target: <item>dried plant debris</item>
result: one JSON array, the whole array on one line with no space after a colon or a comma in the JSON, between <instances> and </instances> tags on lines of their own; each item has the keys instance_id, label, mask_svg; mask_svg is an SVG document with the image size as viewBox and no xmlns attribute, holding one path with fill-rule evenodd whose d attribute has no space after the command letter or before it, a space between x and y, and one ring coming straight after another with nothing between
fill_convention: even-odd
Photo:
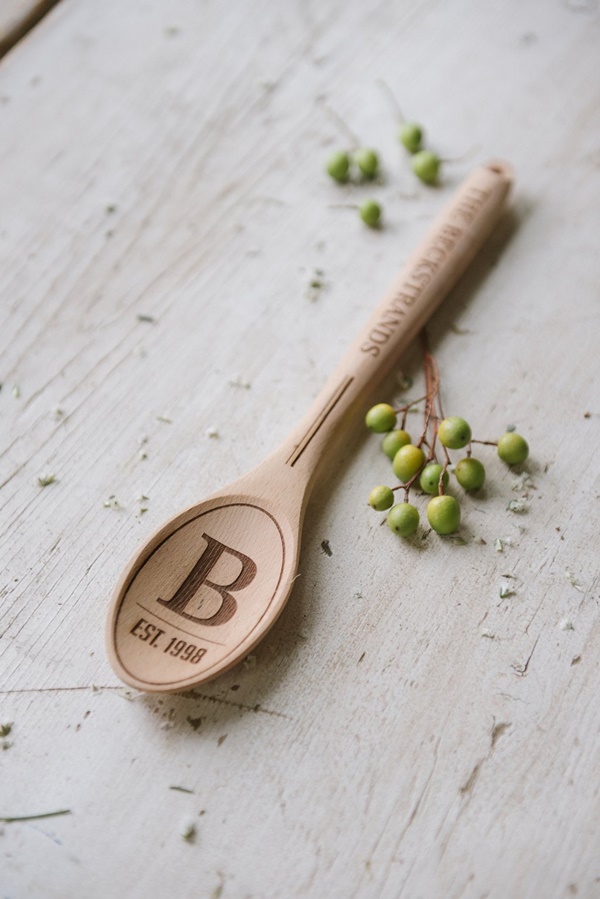
<instances>
[{"instance_id":1,"label":"dried plant debris","mask_svg":"<svg viewBox=\"0 0 600 899\"><path fill-rule=\"evenodd\" d=\"M189 794L193 794L195 792L191 789L176 785L171 785L173 786L169 786L169 790L181 792Z\"/></svg>"},{"instance_id":2,"label":"dried plant debris","mask_svg":"<svg viewBox=\"0 0 600 899\"><path fill-rule=\"evenodd\" d=\"M526 510L526 502L522 499L512 499L508 504L507 509L512 512L517 513L524 513Z\"/></svg>"},{"instance_id":3,"label":"dried plant debris","mask_svg":"<svg viewBox=\"0 0 600 899\"><path fill-rule=\"evenodd\" d=\"M527 472L523 472L512 482L511 489L514 491L525 491L525 493L532 489L537 489L531 478L530 474Z\"/></svg>"},{"instance_id":4,"label":"dried plant debris","mask_svg":"<svg viewBox=\"0 0 600 899\"><path fill-rule=\"evenodd\" d=\"M250 381L245 378L243 378L241 374L236 374L235 376L229 379L228 384L233 387L244 389L250 389L252 385Z\"/></svg>"},{"instance_id":5,"label":"dried plant debris","mask_svg":"<svg viewBox=\"0 0 600 899\"><path fill-rule=\"evenodd\" d=\"M572 631L575 629L572 621L568 617L564 617L559 623L559 626L562 631Z\"/></svg>"},{"instance_id":6,"label":"dried plant debris","mask_svg":"<svg viewBox=\"0 0 600 899\"><path fill-rule=\"evenodd\" d=\"M114 694L127 701L132 702L136 700L141 694L139 693L135 693L132 691L122 687L114 688Z\"/></svg>"},{"instance_id":7,"label":"dried plant debris","mask_svg":"<svg viewBox=\"0 0 600 899\"><path fill-rule=\"evenodd\" d=\"M405 391L409 389L413 386L413 378L407 375L400 371L397 376L396 381L397 379L398 389L401 391Z\"/></svg>"},{"instance_id":8,"label":"dried plant debris","mask_svg":"<svg viewBox=\"0 0 600 899\"><path fill-rule=\"evenodd\" d=\"M109 508L115 510L120 510L123 508L121 504L114 494L108 497L103 503L104 508Z\"/></svg>"},{"instance_id":9,"label":"dried plant debris","mask_svg":"<svg viewBox=\"0 0 600 899\"><path fill-rule=\"evenodd\" d=\"M37 480L39 487L46 487L56 482L56 476L53 474L47 474L40 476L38 476Z\"/></svg>"},{"instance_id":10,"label":"dried plant debris","mask_svg":"<svg viewBox=\"0 0 600 899\"><path fill-rule=\"evenodd\" d=\"M142 447L139 452L138 457L141 460L145 460L149 457L144 447L148 443L148 439L149 439L147 435L143 435L138 442L140 447Z\"/></svg>"},{"instance_id":11,"label":"dried plant debris","mask_svg":"<svg viewBox=\"0 0 600 899\"><path fill-rule=\"evenodd\" d=\"M183 820L180 828L180 832L181 836L185 841L190 842L194 842L197 832L196 824L191 818L187 818Z\"/></svg>"},{"instance_id":12,"label":"dried plant debris","mask_svg":"<svg viewBox=\"0 0 600 899\"><path fill-rule=\"evenodd\" d=\"M565 569L565 575L571 585L579 592L584 592L582 586L580 582L576 577L569 569Z\"/></svg>"},{"instance_id":13,"label":"dried plant debris","mask_svg":"<svg viewBox=\"0 0 600 899\"><path fill-rule=\"evenodd\" d=\"M512 546L512 537L497 537L494 542L494 550L500 553L504 552L505 546Z\"/></svg>"},{"instance_id":14,"label":"dried plant debris","mask_svg":"<svg viewBox=\"0 0 600 899\"><path fill-rule=\"evenodd\" d=\"M163 415L158 415L154 417L157 422L168 424L172 424L172 420L170 417Z\"/></svg>"},{"instance_id":15,"label":"dried plant debris","mask_svg":"<svg viewBox=\"0 0 600 899\"><path fill-rule=\"evenodd\" d=\"M319 297L322 290L326 287L326 283L324 279L324 273L322 269L316 268L314 272L313 276L309 282L307 289L307 298L314 303Z\"/></svg>"},{"instance_id":16,"label":"dried plant debris","mask_svg":"<svg viewBox=\"0 0 600 899\"><path fill-rule=\"evenodd\" d=\"M4 738L8 736L12 732L13 722L8 722L0 724L0 738Z\"/></svg>"},{"instance_id":17,"label":"dried plant debris","mask_svg":"<svg viewBox=\"0 0 600 899\"><path fill-rule=\"evenodd\" d=\"M507 582L506 580L502 580L499 585L499 597L502 599L515 595L516 591L513 585Z\"/></svg>"}]
</instances>

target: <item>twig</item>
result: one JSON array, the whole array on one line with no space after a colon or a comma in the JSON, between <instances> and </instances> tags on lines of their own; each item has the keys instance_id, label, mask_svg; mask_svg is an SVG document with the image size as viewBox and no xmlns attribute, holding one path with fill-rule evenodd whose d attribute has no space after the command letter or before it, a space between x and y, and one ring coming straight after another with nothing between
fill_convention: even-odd
<instances>
[{"instance_id":1,"label":"twig","mask_svg":"<svg viewBox=\"0 0 600 899\"><path fill-rule=\"evenodd\" d=\"M5 823L11 823L21 821L35 820L71 814L71 809L62 809L60 810L44 813L20 816L0 817L0 822Z\"/></svg>"}]
</instances>

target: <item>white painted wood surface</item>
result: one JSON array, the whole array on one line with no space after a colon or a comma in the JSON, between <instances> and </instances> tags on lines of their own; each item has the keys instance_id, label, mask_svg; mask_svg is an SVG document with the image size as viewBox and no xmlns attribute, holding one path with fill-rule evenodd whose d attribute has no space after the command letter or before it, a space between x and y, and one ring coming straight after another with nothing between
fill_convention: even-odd
<instances>
[{"instance_id":1,"label":"white painted wood surface","mask_svg":"<svg viewBox=\"0 0 600 899\"><path fill-rule=\"evenodd\" d=\"M3 0L0 4L0 56L5 53L15 44L41 19L57 0Z\"/></svg>"},{"instance_id":2,"label":"white painted wood surface","mask_svg":"<svg viewBox=\"0 0 600 899\"><path fill-rule=\"evenodd\" d=\"M2 486L1 722L14 722L1 765L0 818L70 808L68 816L2 825L0 888L7 897L450 897L592 897L600 894L597 846L599 777L597 476L598 182L597 10L593 4L504 2L333 3L98 3L64 1L0 64L2 200L0 207ZM487 250L431 323L432 344L441 367L446 411L467 416L477 434L493 438L511 421L531 443L534 484L522 517L506 510L514 477L490 456L486 497L464 501L464 547L428 537L418 545L398 543L364 502L370 487L388 476L387 462L360 426L327 470L307 515L299 581L284 614L252 659L201 691L173 697L147 697L120 688L105 659L103 629L109 591L139 542L167 516L240 475L274 448L298 419L454 184L473 163L494 155L510 158L517 171L516 202ZM432 146L448 157L476 148L448 170L439 191L414 185L375 79L389 81L407 113L425 122ZM339 189L323 175L323 158L340 140L318 101L323 96L367 143L380 147L389 177L380 188ZM332 207L369 193L385 203L386 227L379 233L363 230L352 211ZM401 363L418 390L423 378L416 347ZM513 574L515 595L499 600L501 575ZM324 289L309 298L315 268L324 270ZM198 828L192 843L179 834L190 816ZM374 399L398 394L393 377ZM493 541L506 535L514 542L498 554ZM40 489L37 478L54 473L57 482Z\"/></svg>"}]
</instances>

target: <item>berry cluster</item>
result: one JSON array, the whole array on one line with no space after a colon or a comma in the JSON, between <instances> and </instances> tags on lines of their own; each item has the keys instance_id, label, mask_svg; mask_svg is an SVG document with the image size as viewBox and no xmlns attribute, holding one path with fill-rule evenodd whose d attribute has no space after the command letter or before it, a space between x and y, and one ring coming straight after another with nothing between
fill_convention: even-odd
<instances>
[{"instance_id":1,"label":"berry cluster","mask_svg":"<svg viewBox=\"0 0 600 899\"><path fill-rule=\"evenodd\" d=\"M356 176L362 180L373 180L378 176L380 169L379 155L375 150L361 145L344 123L334 114L337 124L350 136L352 148L348 150L337 150L329 158L326 165L326 171L332 179L339 183L345 183ZM433 152L423 148L424 129L421 125L413 121L406 121L402 115L391 92L385 83L380 84L389 93L399 123L398 140L412 155L411 165L413 173L425 184L434 185L437 181L442 160ZM375 199L367 199L357 207L362 220L368 227L377 228L381 222L382 206Z\"/></svg>"},{"instance_id":2,"label":"berry cluster","mask_svg":"<svg viewBox=\"0 0 600 899\"><path fill-rule=\"evenodd\" d=\"M459 485L467 492L477 491L484 485L486 474L482 462L472 456L472 444L495 445L499 458L510 465L523 463L528 457L529 449L525 439L513 431L508 431L497 441L474 440L469 423L461 416L444 417L439 394L439 374L437 365L428 347L426 335L422 334L425 352L426 396L395 409L387 403L380 403L372 407L366 415L366 425L374 433L385 433L381 449L391 459L394 473L401 483L392 488L382 485L373 488L369 496L369 504L377 511L388 511L387 522L392 531L402 537L408 537L416 532L419 522L419 511L409 501L410 489L417 483L423 493L432 497L427 504L427 518L432 529L443 536L457 531L461 517L460 506L456 498L445 492L449 482L449 467L452 463L449 450L466 450L466 454L454 467L454 474ZM414 443L405 428L409 411L424 401L424 425L419 439ZM398 490L404 490L404 501L394 505L394 493ZM438 459L438 443L442 460ZM399 428L397 416L401 416Z\"/></svg>"}]
</instances>

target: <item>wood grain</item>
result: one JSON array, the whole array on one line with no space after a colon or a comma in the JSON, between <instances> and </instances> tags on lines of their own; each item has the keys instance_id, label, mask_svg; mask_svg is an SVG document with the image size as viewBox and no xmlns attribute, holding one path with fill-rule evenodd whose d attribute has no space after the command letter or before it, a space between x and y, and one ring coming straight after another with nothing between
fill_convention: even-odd
<instances>
[{"instance_id":1,"label":"wood grain","mask_svg":"<svg viewBox=\"0 0 600 899\"><path fill-rule=\"evenodd\" d=\"M597 9L564 4L477 4L471 0L306 4L154 2L139 4L63 0L0 64L2 197L0 208L2 487L1 721L14 723L0 757L3 779L0 818L71 808L71 815L2 825L0 881L4 895L35 897L105 896L340 897L595 897L599 890L596 842L599 780L597 478L598 174ZM431 342L440 366L446 412L466 415L476 435L491 439L512 422L531 444L533 489L512 490L515 478L489 455L486 496L463 502L465 546L427 536L417 545L401 545L365 504L369 489L389 476L388 462L359 424L321 475L307 513L300 575L284 614L252 657L209 686L176 697L146 697L119 686L103 649L103 625L109 591L139 542L164 520L265 459L294 426L441 204L474 163L492 156L511 159L519 176L515 204L481 257L431 322ZM382 151L385 184L340 189L322 174L327 153L344 143L323 111L323 96L362 139ZM446 167L438 191L414 183L376 78L389 82L406 114L424 122L428 143L445 157L472 155ZM422 395L420 351L415 346L401 363L415 385L403 394L391 376L373 400ZM352 209L335 208L373 193L384 205L385 229L367 232ZM521 516L506 510L510 499L529 493ZM198 828L195 842L179 835L190 815ZM515 594L501 599L498 585L512 574Z\"/></svg>"}]
</instances>

